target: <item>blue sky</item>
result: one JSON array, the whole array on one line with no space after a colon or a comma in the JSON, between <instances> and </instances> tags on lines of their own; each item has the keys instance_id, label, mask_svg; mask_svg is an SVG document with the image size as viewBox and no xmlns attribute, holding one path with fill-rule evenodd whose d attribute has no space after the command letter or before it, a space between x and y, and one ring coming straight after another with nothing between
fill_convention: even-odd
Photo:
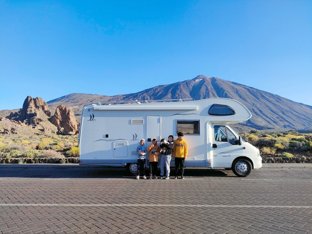
<instances>
[{"instance_id":1,"label":"blue sky","mask_svg":"<svg viewBox=\"0 0 312 234\"><path fill-rule=\"evenodd\" d=\"M21 0L0 0L0 109L20 108L27 95L43 97L46 101L71 93L91 93L109 95L131 93L162 84L167 84L193 78L200 74L217 77L247 85L283 96L292 100L312 105L312 0L187 0L94 0L90 1L68 0L61 1Z\"/></svg>"}]
</instances>

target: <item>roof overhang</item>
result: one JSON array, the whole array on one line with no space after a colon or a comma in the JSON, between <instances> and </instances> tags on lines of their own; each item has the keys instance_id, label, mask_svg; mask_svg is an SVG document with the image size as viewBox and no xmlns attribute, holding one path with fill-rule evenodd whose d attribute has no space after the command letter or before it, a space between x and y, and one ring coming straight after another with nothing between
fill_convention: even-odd
<instances>
[{"instance_id":1,"label":"roof overhang","mask_svg":"<svg viewBox=\"0 0 312 234\"><path fill-rule=\"evenodd\" d=\"M93 106L94 111L198 111L199 109L199 107L194 105L190 106L192 105L185 106L187 105L166 106L162 105L153 105L149 106L141 105L137 104L139 105L128 105L109 105Z\"/></svg>"}]
</instances>

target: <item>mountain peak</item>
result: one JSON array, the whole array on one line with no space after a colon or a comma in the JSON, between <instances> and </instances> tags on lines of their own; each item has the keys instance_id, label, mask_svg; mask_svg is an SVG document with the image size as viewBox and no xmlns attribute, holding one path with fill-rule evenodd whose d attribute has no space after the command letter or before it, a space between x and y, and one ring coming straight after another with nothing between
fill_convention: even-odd
<instances>
[{"instance_id":1,"label":"mountain peak","mask_svg":"<svg viewBox=\"0 0 312 234\"><path fill-rule=\"evenodd\" d=\"M254 117L248 121L247 125L253 128L260 129L295 129L300 130L306 129L310 130L312 125L312 107L292 101L282 97L244 85L214 77L208 77L204 75L199 75L192 79L165 85L161 85L154 87L135 93L123 95L117 95L112 97L96 95L77 95L73 98L63 98L57 102L49 102L49 104L62 104L67 103L81 107L85 104L92 102L95 103L99 102L104 103L132 102L134 100L140 100L144 101L153 100L192 99L197 100L213 97L232 98L239 101L245 105L250 109Z\"/></svg>"}]
</instances>

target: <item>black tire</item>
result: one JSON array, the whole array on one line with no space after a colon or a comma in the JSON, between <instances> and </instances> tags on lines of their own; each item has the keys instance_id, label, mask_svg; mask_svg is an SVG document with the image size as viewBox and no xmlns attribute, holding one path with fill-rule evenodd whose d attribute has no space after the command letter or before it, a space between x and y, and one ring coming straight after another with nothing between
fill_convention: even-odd
<instances>
[{"instance_id":1,"label":"black tire","mask_svg":"<svg viewBox=\"0 0 312 234\"><path fill-rule=\"evenodd\" d=\"M137 164L136 163L132 163L127 165L129 166L127 167L130 174L133 175L137 175Z\"/></svg>"},{"instance_id":2,"label":"black tire","mask_svg":"<svg viewBox=\"0 0 312 234\"><path fill-rule=\"evenodd\" d=\"M236 176L241 177L245 177L249 175L251 171L252 168L251 163L249 160L245 159L238 159L233 163L232 170Z\"/></svg>"}]
</instances>

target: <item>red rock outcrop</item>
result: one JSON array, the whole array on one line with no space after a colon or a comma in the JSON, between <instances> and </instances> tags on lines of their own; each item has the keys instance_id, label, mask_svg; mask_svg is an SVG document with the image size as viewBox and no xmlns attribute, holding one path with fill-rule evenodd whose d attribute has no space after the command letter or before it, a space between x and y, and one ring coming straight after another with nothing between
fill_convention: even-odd
<instances>
[{"instance_id":1,"label":"red rock outcrop","mask_svg":"<svg viewBox=\"0 0 312 234\"><path fill-rule=\"evenodd\" d=\"M50 119L51 123L52 123L57 127L59 135L60 134L69 135L73 135L77 133L78 133L78 124L74 114L73 110L63 105L60 105L56 108L55 113Z\"/></svg>"},{"instance_id":2,"label":"red rock outcrop","mask_svg":"<svg viewBox=\"0 0 312 234\"><path fill-rule=\"evenodd\" d=\"M33 98L29 96L24 100L23 107L18 112L12 113L7 117L12 120L24 122L24 123L35 126L39 124L40 122L44 121L51 116L51 113L46 102L41 98L37 97Z\"/></svg>"}]
</instances>

